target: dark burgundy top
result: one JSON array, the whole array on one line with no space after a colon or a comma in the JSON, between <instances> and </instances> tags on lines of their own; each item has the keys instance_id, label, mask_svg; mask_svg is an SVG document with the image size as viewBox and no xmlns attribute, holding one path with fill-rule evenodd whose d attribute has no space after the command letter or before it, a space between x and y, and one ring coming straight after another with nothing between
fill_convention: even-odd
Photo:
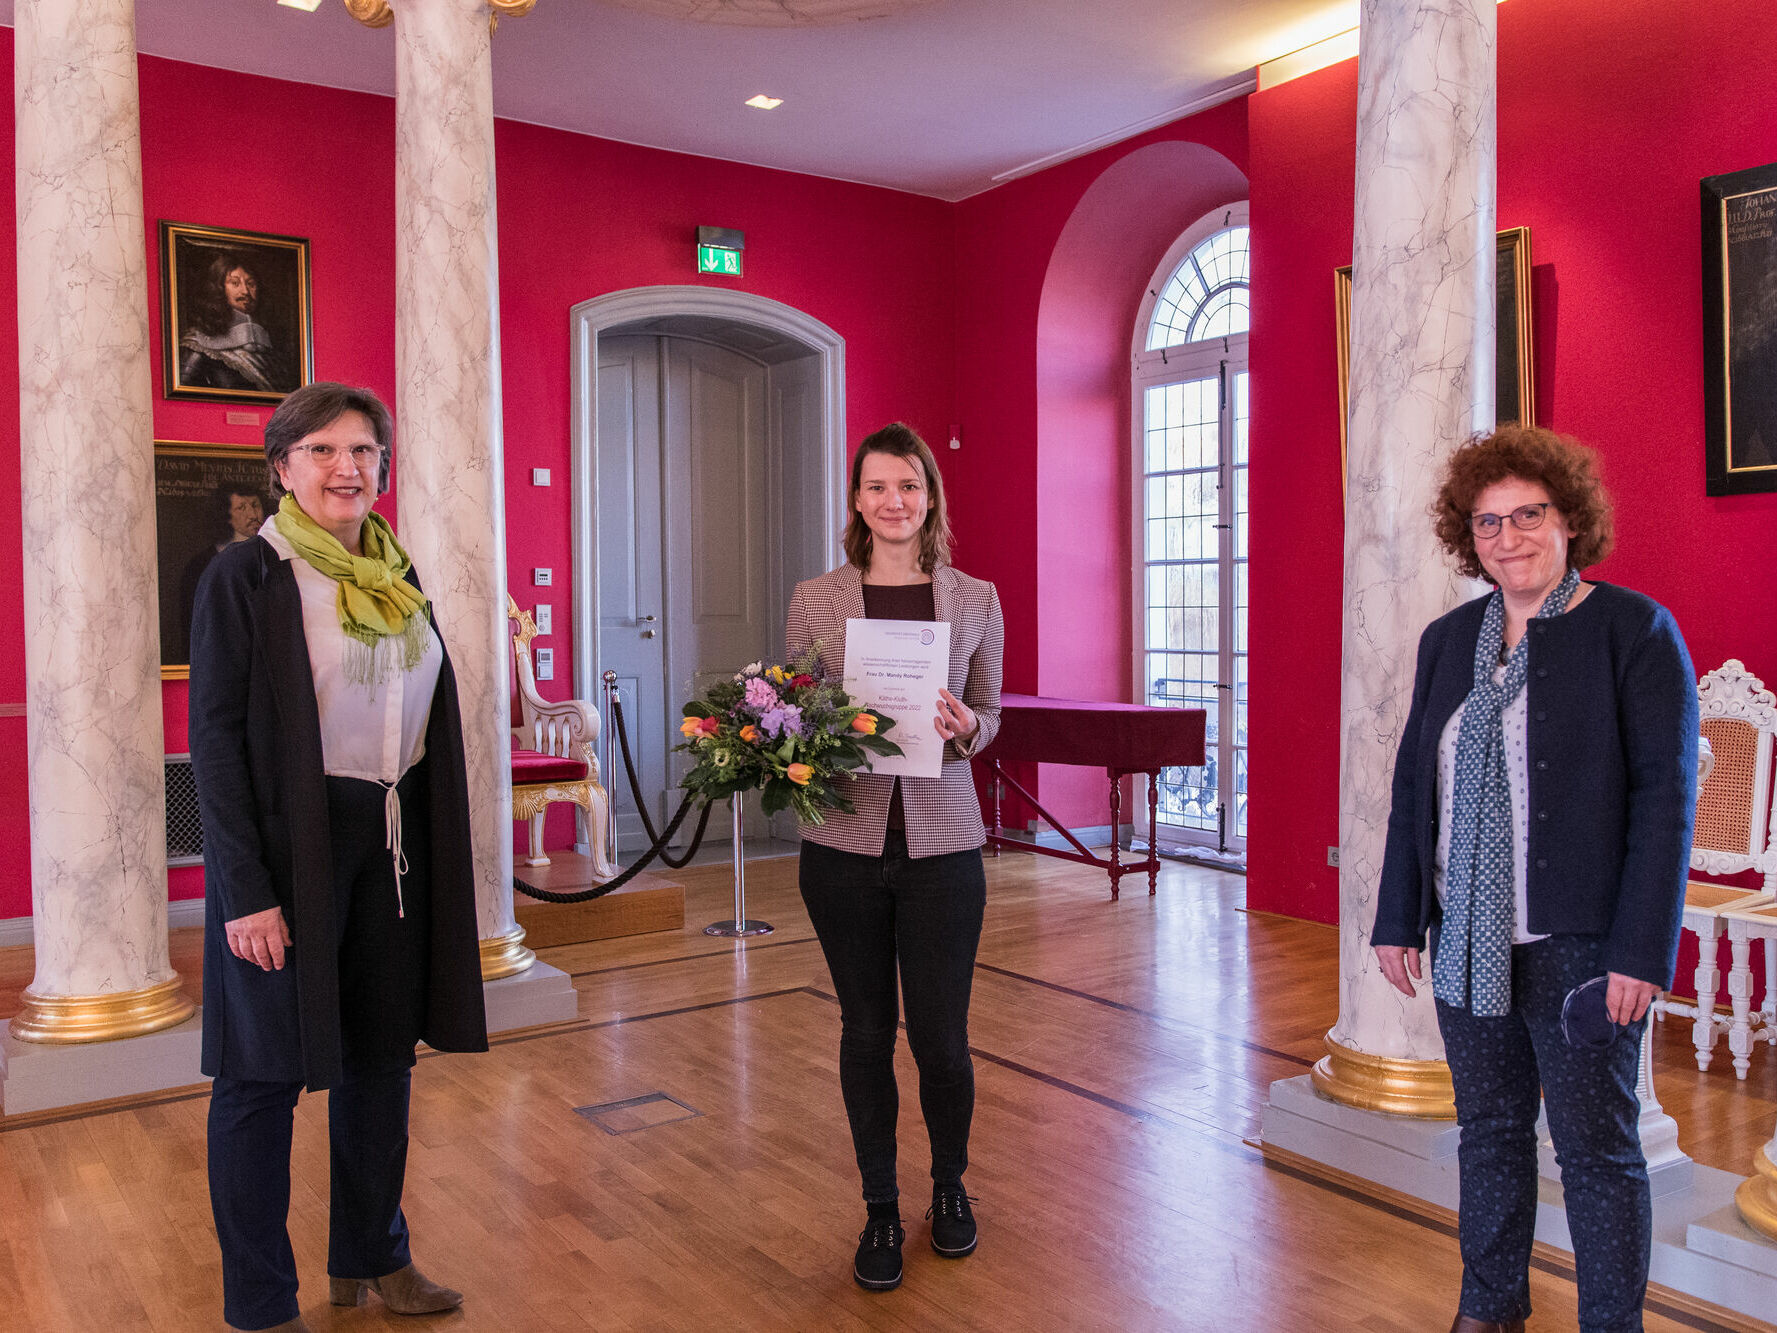
<instances>
[{"instance_id":1,"label":"dark burgundy top","mask_svg":"<svg viewBox=\"0 0 1777 1333\"><path fill-rule=\"evenodd\" d=\"M930 621L936 620L933 584L929 582L905 585L861 585L866 617L871 619L921 620ZM894 783L887 819L888 829L905 830L905 821L899 778Z\"/></svg>"}]
</instances>

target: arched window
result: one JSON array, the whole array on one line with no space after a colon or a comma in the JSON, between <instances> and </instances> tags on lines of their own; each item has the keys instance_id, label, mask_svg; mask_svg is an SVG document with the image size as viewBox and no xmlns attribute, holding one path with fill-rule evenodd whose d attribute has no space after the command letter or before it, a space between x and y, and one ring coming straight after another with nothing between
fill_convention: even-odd
<instances>
[{"instance_id":1,"label":"arched window","mask_svg":"<svg viewBox=\"0 0 1777 1333\"><path fill-rule=\"evenodd\" d=\"M1218 209L1185 231L1156 270L1133 332L1135 580L1134 635L1137 697L1154 706L1203 707L1207 713L1207 761L1203 767L1163 771L1159 792L1159 841L1208 847L1233 859L1244 859L1247 819L1247 424L1250 249L1245 203Z\"/></svg>"},{"instance_id":2,"label":"arched window","mask_svg":"<svg viewBox=\"0 0 1777 1333\"><path fill-rule=\"evenodd\" d=\"M1194 245L1172 272L1155 301L1148 327L1147 350L1158 350L1249 331L1249 228L1243 223L1222 228Z\"/></svg>"}]
</instances>

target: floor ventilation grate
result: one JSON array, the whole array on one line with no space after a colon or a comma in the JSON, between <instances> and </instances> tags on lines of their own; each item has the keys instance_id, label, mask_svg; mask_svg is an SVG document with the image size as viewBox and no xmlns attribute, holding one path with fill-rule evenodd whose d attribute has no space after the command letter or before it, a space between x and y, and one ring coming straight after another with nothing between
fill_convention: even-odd
<instances>
[{"instance_id":1,"label":"floor ventilation grate","mask_svg":"<svg viewBox=\"0 0 1777 1333\"><path fill-rule=\"evenodd\" d=\"M611 1135L620 1135L688 1119L702 1117L702 1112L662 1092L655 1092L618 1101L575 1108L574 1113L594 1123Z\"/></svg>"}]
</instances>

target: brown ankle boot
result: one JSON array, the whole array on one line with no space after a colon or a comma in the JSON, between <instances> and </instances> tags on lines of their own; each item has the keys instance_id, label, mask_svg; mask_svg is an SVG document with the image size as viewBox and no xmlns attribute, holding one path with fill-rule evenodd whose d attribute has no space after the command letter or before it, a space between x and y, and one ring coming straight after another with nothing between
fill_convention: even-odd
<instances>
[{"instance_id":1,"label":"brown ankle boot","mask_svg":"<svg viewBox=\"0 0 1777 1333\"><path fill-rule=\"evenodd\" d=\"M455 1309L463 1304L463 1294L432 1282L411 1264L383 1277L370 1279L330 1278L330 1298L334 1305L355 1306L361 1303L367 1291L377 1293L389 1310L402 1314L430 1314Z\"/></svg>"},{"instance_id":2,"label":"brown ankle boot","mask_svg":"<svg viewBox=\"0 0 1777 1333\"><path fill-rule=\"evenodd\" d=\"M1521 1319L1502 1321L1487 1321L1477 1319L1458 1313L1449 1333L1524 1333L1526 1323Z\"/></svg>"}]
</instances>

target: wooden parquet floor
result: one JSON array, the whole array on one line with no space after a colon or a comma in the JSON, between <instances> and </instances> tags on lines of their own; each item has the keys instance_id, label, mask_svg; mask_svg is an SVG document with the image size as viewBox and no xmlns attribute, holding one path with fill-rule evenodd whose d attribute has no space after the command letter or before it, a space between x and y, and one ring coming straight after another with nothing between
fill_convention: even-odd
<instances>
[{"instance_id":1,"label":"wooden parquet floor","mask_svg":"<svg viewBox=\"0 0 1777 1333\"><path fill-rule=\"evenodd\" d=\"M575 976L579 1020L500 1038L486 1056L425 1056L417 1066L406 1204L420 1266L468 1295L464 1312L428 1320L390 1316L377 1304L341 1311L326 1304L326 1098L306 1096L298 1109L291 1230L302 1275L303 1315L315 1330L831 1330L1361 1330L1368 1333L1444 1333L1460 1269L1448 1225L1268 1166L1251 1144L1270 1082L1306 1072L1336 1014L1337 933L1332 928L1240 911L1244 882L1217 871L1168 865L1152 901L1134 879L1113 905L1101 873L1011 854L989 864L990 898L972 1009L978 1092L969 1181L983 1232L977 1255L942 1261L926 1246L924 1140L911 1061L902 1048L902 1175L909 1232L903 1288L869 1295L851 1283L850 1256L863 1217L837 1083L838 1009L787 858L749 865L749 914L776 923L775 935L736 945L703 936L701 925L732 914L725 867L688 870L686 930L548 950L545 959ZM220 1279L204 1174L204 1092L158 1096L126 1108L0 1120L0 1331L39 1333L220 1329ZM1777 1060L1755 1055L1752 1080L1694 1070L1686 1029L1675 1024L1657 1038L1659 1089L1697 1160L1741 1173L1777 1121ZM1542 1266L1532 1273L1537 1333L1575 1329L1572 1277ZM0 950L0 1014L29 980L29 950ZM1718 1327L1680 1309L1653 1308L1649 1331ZM575 1109L660 1095L601 1126ZM199 942L184 930L174 939L175 966L194 979Z\"/></svg>"}]
</instances>

